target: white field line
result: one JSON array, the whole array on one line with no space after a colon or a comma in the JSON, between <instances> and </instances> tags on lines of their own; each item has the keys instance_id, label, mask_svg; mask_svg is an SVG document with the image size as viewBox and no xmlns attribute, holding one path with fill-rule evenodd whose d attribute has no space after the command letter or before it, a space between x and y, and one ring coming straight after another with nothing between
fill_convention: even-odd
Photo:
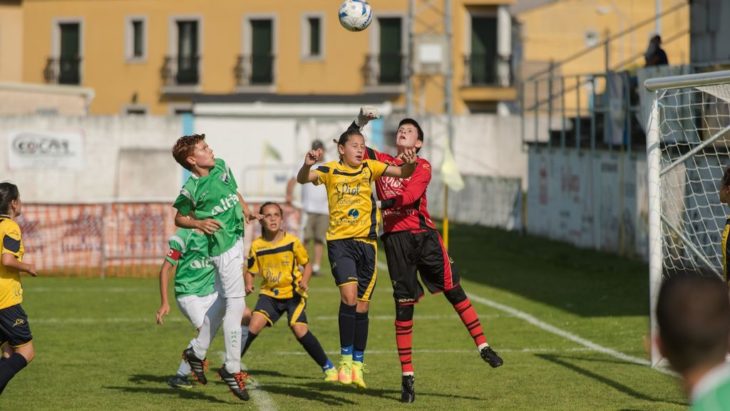
<instances>
[{"instance_id":1,"label":"white field line","mask_svg":"<svg viewBox=\"0 0 730 411\"><path fill-rule=\"evenodd\" d=\"M648 366L651 366L650 361L640 358L631 356L615 350L608 348L559 328L545 322L527 313L510 306L470 293L466 294L471 300L498 310L523 320L545 331L559 336L589 349L615 358L630 363ZM658 368L652 368L659 372L669 375L676 376L672 371L656 367ZM387 271L387 265L379 261L377 266L382 270Z\"/></svg>"},{"instance_id":2,"label":"white field line","mask_svg":"<svg viewBox=\"0 0 730 411\"><path fill-rule=\"evenodd\" d=\"M584 347L577 347L560 349L539 347L532 347L530 348L511 349L509 348L499 348L499 353L507 352L512 353L554 353L577 352L586 352L594 350ZM479 353L474 349L412 349L413 354L467 354L471 355ZM294 356L307 356L308 354L302 350L297 351L273 351L265 353L268 355ZM397 356L398 352L395 350L366 350L366 356L377 355ZM327 355L335 356L340 354L339 350L334 351L326 351Z\"/></svg>"},{"instance_id":3,"label":"white field line","mask_svg":"<svg viewBox=\"0 0 730 411\"><path fill-rule=\"evenodd\" d=\"M255 380L246 386L253 389L248 389L249 395L258 409L265 411L276 411L277 409L275 403L271 397L267 392L260 388L259 384ZM220 359L221 363L225 363L226 353L223 351L215 352ZM240 363L243 371L248 369L244 363Z\"/></svg>"}]
</instances>

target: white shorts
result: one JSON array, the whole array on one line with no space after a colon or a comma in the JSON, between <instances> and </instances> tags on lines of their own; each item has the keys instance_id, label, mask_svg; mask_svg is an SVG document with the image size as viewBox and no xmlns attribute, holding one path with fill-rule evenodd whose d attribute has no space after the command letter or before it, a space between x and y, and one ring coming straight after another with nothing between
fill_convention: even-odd
<instances>
[{"instance_id":1,"label":"white shorts","mask_svg":"<svg viewBox=\"0 0 730 411\"><path fill-rule=\"evenodd\" d=\"M244 262L243 247L243 239L239 238L235 245L221 255L212 257L211 260L217 271L216 282L215 286L221 297L226 298L244 297L245 293L243 277L243 266Z\"/></svg>"},{"instance_id":2,"label":"white shorts","mask_svg":"<svg viewBox=\"0 0 730 411\"><path fill-rule=\"evenodd\" d=\"M218 292L214 292L205 296L189 295L178 297L176 300L180 310L188 319L195 328L198 329L202 326L207 311L216 300L218 296Z\"/></svg>"}]
</instances>

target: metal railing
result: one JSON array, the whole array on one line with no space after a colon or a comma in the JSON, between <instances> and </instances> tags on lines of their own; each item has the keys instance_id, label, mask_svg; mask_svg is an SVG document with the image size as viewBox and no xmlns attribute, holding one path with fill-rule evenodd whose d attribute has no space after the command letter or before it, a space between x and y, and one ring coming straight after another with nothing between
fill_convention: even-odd
<instances>
[{"instance_id":1,"label":"metal railing","mask_svg":"<svg viewBox=\"0 0 730 411\"><path fill-rule=\"evenodd\" d=\"M198 85L200 81L200 73L199 68L200 60L200 56L164 56L163 65L160 71L162 81L165 86L185 86Z\"/></svg>"},{"instance_id":2,"label":"metal railing","mask_svg":"<svg viewBox=\"0 0 730 411\"><path fill-rule=\"evenodd\" d=\"M81 81L80 66L82 59L78 56L74 57L62 57L60 58L50 57L46 59L46 64L43 70L43 75L46 83L55 84L79 85Z\"/></svg>"},{"instance_id":3,"label":"metal railing","mask_svg":"<svg viewBox=\"0 0 730 411\"><path fill-rule=\"evenodd\" d=\"M240 55L237 57L236 64L234 68L234 74L237 86L241 87L261 85L270 85L274 84L274 69L275 55L266 53L268 54L254 54Z\"/></svg>"}]
</instances>

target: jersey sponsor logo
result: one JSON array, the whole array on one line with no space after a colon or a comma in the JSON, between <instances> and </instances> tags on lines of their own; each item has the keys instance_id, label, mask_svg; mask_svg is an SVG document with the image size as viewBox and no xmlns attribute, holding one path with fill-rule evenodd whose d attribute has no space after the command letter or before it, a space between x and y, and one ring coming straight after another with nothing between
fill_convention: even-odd
<instances>
[{"instance_id":1,"label":"jersey sponsor logo","mask_svg":"<svg viewBox=\"0 0 730 411\"><path fill-rule=\"evenodd\" d=\"M349 196L355 196L359 194L360 190L360 186L356 184L353 188L347 183L343 183L335 185L336 195L337 193L338 202L342 200L344 196L348 195Z\"/></svg>"},{"instance_id":2,"label":"jersey sponsor logo","mask_svg":"<svg viewBox=\"0 0 730 411\"><path fill-rule=\"evenodd\" d=\"M199 269L208 268L212 267L212 262L208 259L196 259L190 262L190 267L194 269Z\"/></svg>"},{"instance_id":3,"label":"jersey sponsor logo","mask_svg":"<svg viewBox=\"0 0 730 411\"><path fill-rule=\"evenodd\" d=\"M239 201L237 194L229 194L228 196L220 200L220 204L215 206L211 211L211 215L214 216L221 214L227 211L232 208L234 208Z\"/></svg>"},{"instance_id":4,"label":"jersey sponsor logo","mask_svg":"<svg viewBox=\"0 0 730 411\"><path fill-rule=\"evenodd\" d=\"M353 209L348 210L347 214L348 216L353 218L356 219L359 217L359 212L358 210L353 208Z\"/></svg>"}]
</instances>

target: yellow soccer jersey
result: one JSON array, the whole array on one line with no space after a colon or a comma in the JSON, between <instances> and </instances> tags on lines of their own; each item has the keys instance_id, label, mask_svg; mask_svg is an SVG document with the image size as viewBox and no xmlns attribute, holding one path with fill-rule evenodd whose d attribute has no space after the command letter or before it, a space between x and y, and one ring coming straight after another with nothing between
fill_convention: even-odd
<instances>
[{"instance_id":1,"label":"yellow soccer jersey","mask_svg":"<svg viewBox=\"0 0 730 411\"><path fill-rule=\"evenodd\" d=\"M302 276L298 266L308 264L308 254L299 239L289 233L285 233L284 237L276 243L269 242L260 237L253 241L249 252L248 263L248 271L254 275L262 275L262 280L260 287L260 293L278 299L292 298L300 280ZM298 288L296 292L302 296L306 294Z\"/></svg>"},{"instance_id":2,"label":"yellow soccer jersey","mask_svg":"<svg viewBox=\"0 0 730 411\"><path fill-rule=\"evenodd\" d=\"M20 281L20 274L18 270L13 268L8 268L0 263L0 309L2 309L22 303L22 289ZM21 262L24 253L24 249L22 241L20 228L16 222L6 216L0 216L0 253L5 254L11 254Z\"/></svg>"},{"instance_id":3,"label":"yellow soccer jersey","mask_svg":"<svg viewBox=\"0 0 730 411\"><path fill-rule=\"evenodd\" d=\"M327 192L330 216L328 231L326 236L327 240L355 238L377 239L377 210L372 190L372 183L383 175L389 165L376 160L365 159L359 168L352 168L339 161L325 163L317 168L318 179L314 184L324 184Z\"/></svg>"}]
</instances>

